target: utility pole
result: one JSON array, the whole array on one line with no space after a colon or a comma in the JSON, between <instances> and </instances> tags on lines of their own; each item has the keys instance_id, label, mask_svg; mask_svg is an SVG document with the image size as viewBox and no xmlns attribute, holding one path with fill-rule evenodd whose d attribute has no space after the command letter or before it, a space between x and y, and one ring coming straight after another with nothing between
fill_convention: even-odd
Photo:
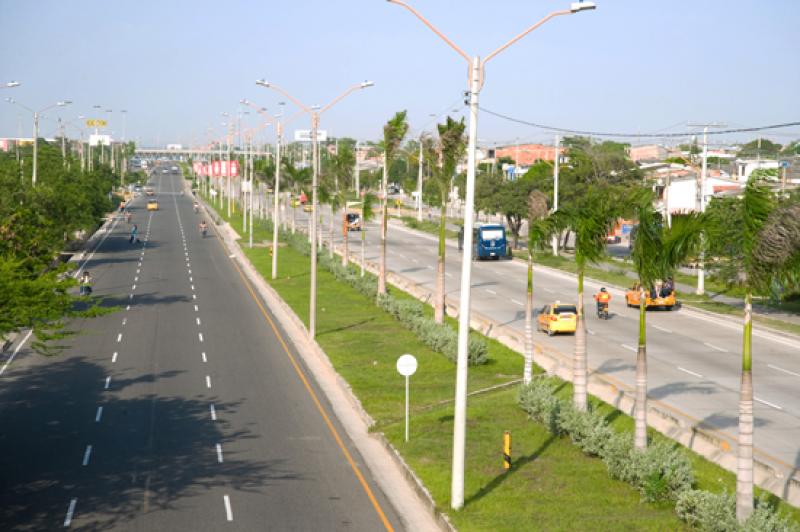
<instances>
[{"instance_id":1,"label":"utility pole","mask_svg":"<svg viewBox=\"0 0 800 532\"><path fill-rule=\"evenodd\" d=\"M554 183L553 206L553 214L558 210L559 177L560 157L560 139L559 135L555 135L554 160ZM552 246L553 256L559 256L559 235L554 233L552 240Z\"/></svg>"},{"instance_id":2,"label":"utility pole","mask_svg":"<svg viewBox=\"0 0 800 532\"><path fill-rule=\"evenodd\" d=\"M418 183L417 190L418 194L417 199L417 220L422 222L422 196L423 174L423 134L421 131L419 139L419 148L418 171Z\"/></svg>"},{"instance_id":3,"label":"utility pole","mask_svg":"<svg viewBox=\"0 0 800 532\"><path fill-rule=\"evenodd\" d=\"M360 194L360 176L359 153L359 142L357 139L355 147L355 190L358 197Z\"/></svg>"}]
</instances>

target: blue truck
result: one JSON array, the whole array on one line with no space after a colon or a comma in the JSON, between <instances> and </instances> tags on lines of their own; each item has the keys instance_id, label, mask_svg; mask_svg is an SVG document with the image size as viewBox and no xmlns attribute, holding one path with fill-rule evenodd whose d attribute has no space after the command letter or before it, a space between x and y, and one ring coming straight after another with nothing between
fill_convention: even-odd
<instances>
[{"instance_id":1,"label":"blue truck","mask_svg":"<svg viewBox=\"0 0 800 532\"><path fill-rule=\"evenodd\" d=\"M472 258L480 260L490 258L510 258L508 244L505 227L500 224L477 224L473 230L473 239ZM459 250L463 250L463 225L458 238L459 246Z\"/></svg>"}]
</instances>

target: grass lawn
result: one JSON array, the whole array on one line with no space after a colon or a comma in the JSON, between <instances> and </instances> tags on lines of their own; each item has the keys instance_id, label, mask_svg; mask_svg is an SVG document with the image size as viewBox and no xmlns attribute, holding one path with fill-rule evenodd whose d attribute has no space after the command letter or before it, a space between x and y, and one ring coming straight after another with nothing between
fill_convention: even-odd
<instances>
[{"instance_id":1,"label":"grass lawn","mask_svg":"<svg viewBox=\"0 0 800 532\"><path fill-rule=\"evenodd\" d=\"M459 512L449 511L450 468L452 447L452 404L456 367L443 356L430 350L402 325L367 299L320 267L318 274L317 339L338 372L344 377L376 423L372 430L383 432L427 486L440 509L446 512L459 530L685 530L671 505L641 504L639 496L629 485L609 478L603 462L586 456L566 438L553 438L544 427L530 421L516 403L516 387L503 388L473 396L469 398L465 508ZM267 247L248 249L244 244L243 249L258 270L304 322L308 319L309 259L288 247L279 248L279 279L271 281L271 260ZM488 340L490 364L470 368L469 387L470 392L521 378L522 357L496 341ZM395 370L396 357L408 352L416 356L420 367L411 380L411 441L403 442L404 380ZM691 452L699 487L715 491L735 489L734 476ZM507 430L512 432L514 465L508 473L503 471L501 459L502 434ZM600 407L618 430L632 431L633 420L603 403ZM255 243L272 238L265 228L256 223ZM566 382L558 392L567 395L572 392ZM234 228L241 228L240 218L233 216ZM397 297L410 297L394 290ZM800 522L800 510L794 515Z\"/></svg>"}]
</instances>

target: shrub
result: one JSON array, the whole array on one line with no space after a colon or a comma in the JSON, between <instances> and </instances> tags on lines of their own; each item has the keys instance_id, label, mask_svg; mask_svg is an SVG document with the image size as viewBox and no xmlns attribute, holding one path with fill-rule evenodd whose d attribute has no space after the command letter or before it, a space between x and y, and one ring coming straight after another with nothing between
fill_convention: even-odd
<instances>
[{"instance_id":1,"label":"shrub","mask_svg":"<svg viewBox=\"0 0 800 532\"><path fill-rule=\"evenodd\" d=\"M770 505L766 497L762 496L756 501L754 511L744 524L738 523L735 513L736 509L735 496L731 493L725 492L718 494L700 490L687 490L679 496L676 506L676 512L679 518L684 521L692 527L705 532L798 532L798 527L787 518Z\"/></svg>"}]
</instances>

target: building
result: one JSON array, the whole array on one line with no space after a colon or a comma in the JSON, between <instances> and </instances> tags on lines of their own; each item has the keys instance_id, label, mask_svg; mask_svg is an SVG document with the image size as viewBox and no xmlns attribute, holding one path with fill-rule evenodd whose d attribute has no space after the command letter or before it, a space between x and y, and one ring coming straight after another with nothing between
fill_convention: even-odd
<instances>
[{"instance_id":1,"label":"building","mask_svg":"<svg viewBox=\"0 0 800 532\"><path fill-rule=\"evenodd\" d=\"M780 168L780 164L778 160L758 159L738 159L734 162L737 178L741 181L747 181L754 170L761 169L776 169Z\"/></svg>"},{"instance_id":2,"label":"building","mask_svg":"<svg viewBox=\"0 0 800 532\"><path fill-rule=\"evenodd\" d=\"M661 211L676 214L697 211L698 174L695 170L679 165L673 165L668 168L662 168L656 171L651 175L654 180L657 201L656 205ZM704 201L707 205L711 198L717 194L741 190L745 184L723 172L715 169L708 171L703 192Z\"/></svg>"},{"instance_id":3,"label":"building","mask_svg":"<svg viewBox=\"0 0 800 532\"><path fill-rule=\"evenodd\" d=\"M669 157L669 151L664 146L653 144L652 145L632 146L627 149L629 157L635 162L649 162L662 161Z\"/></svg>"},{"instance_id":4,"label":"building","mask_svg":"<svg viewBox=\"0 0 800 532\"><path fill-rule=\"evenodd\" d=\"M499 159L505 157L511 158L517 167L528 167L540 161L555 162L555 147L538 144L518 144L520 145L500 146L496 147L494 151L494 158ZM562 157L565 152L565 148L559 148L559 152Z\"/></svg>"}]
</instances>

